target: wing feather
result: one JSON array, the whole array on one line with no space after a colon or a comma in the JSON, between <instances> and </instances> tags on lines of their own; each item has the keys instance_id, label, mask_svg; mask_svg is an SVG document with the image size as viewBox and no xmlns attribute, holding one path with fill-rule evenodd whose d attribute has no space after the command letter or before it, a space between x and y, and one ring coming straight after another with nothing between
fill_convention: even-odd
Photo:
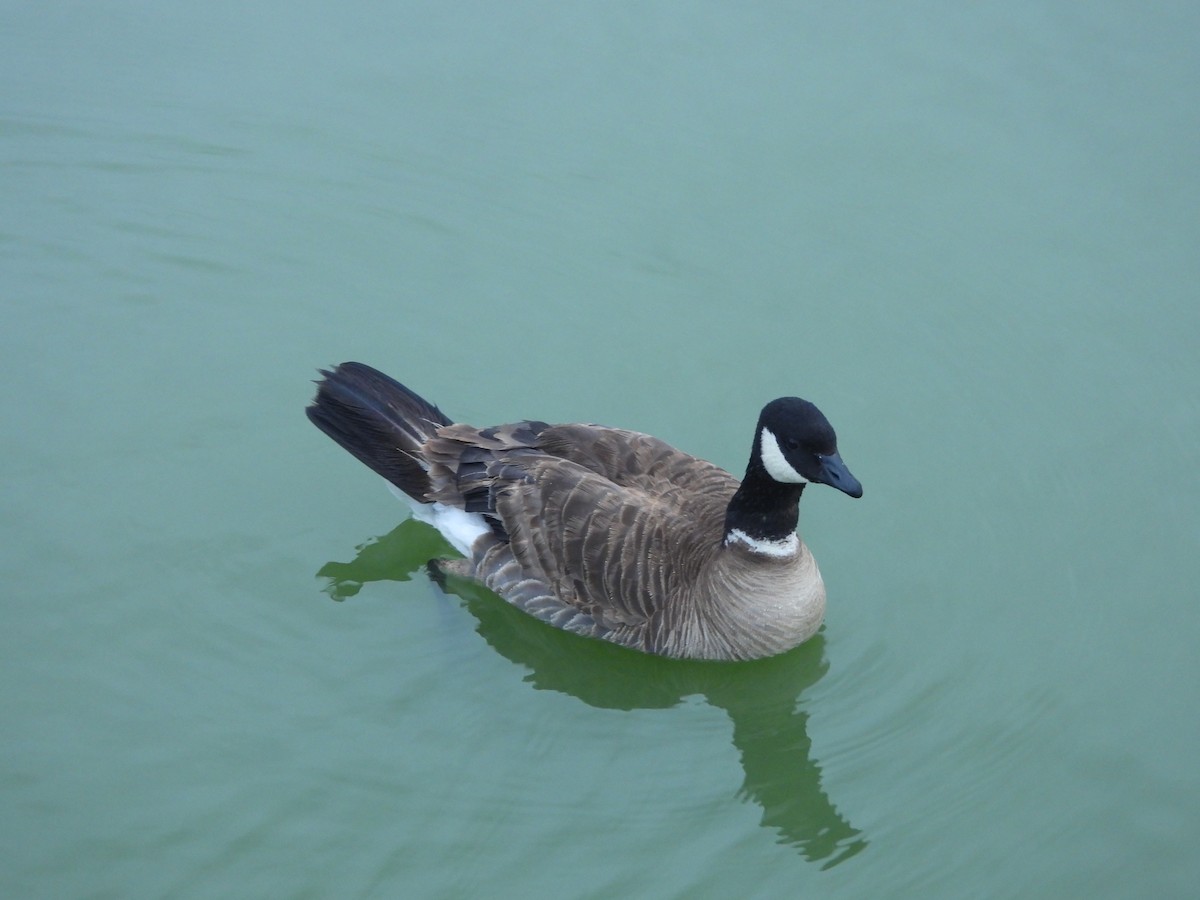
<instances>
[{"instance_id":1,"label":"wing feather","mask_svg":"<svg viewBox=\"0 0 1200 900\"><path fill-rule=\"evenodd\" d=\"M548 426L539 422L523 422L481 430L459 424L442 427L426 446L432 498L489 516L496 536L507 545L524 581L540 583L564 606L590 617L603 631L647 630L674 598L697 581L700 570L721 545L725 508L739 482L725 470L681 452L660 440L640 433L591 425ZM516 585L513 576L506 573L503 582Z\"/></svg>"},{"instance_id":2,"label":"wing feather","mask_svg":"<svg viewBox=\"0 0 1200 900\"><path fill-rule=\"evenodd\" d=\"M640 434L591 426L555 426L540 436L546 455L522 457L509 463L525 474L504 487L496 508L513 550L523 569L548 583L563 601L614 627L646 625L659 614L668 600L694 584L705 561L718 551L723 532L724 509L737 486L737 480L721 469L680 452L661 441ZM694 491L700 484L708 489L704 494Z\"/></svg>"}]
</instances>

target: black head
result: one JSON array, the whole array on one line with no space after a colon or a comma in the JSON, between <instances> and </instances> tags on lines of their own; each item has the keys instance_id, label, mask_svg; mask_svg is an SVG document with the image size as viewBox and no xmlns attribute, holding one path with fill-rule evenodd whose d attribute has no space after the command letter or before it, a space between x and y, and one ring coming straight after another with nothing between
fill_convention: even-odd
<instances>
[{"instance_id":1,"label":"black head","mask_svg":"<svg viewBox=\"0 0 1200 900\"><path fill-rule=\"evenodd\" d=\"M830 485L855 498L862 497L862 485L849 471L838 454L835 432L826 418L814 404L796 397L783 397L768 403L760 415L754 448L754 459L771 479L781 483L800 484L812 482Z\"/></svg>"}]
</instances>

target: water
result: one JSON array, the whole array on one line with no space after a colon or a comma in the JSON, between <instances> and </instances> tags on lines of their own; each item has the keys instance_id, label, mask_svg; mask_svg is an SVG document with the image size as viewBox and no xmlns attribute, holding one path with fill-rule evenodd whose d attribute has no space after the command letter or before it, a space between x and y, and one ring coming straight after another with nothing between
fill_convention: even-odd
<instances>
[{"instance_id":1,"label":"water","mask_svg":"<svg viewBox=\"0 0 1200 900\"><path fill-rule=\"evenodd\" d=\"M5 482L1 561L8 593L0 626L0 894L17 897L429 896L1188 896L1200 882L1197 747L1200 386L1197 345L1196 11L1185 4L816 6L578 5L159 5L10 3L0 15L0 250ZM865 499L809 490L800 521L830 587L827 626L815 641L777 659L737 666L670 663L553 632L461 584L440 592L421 569L433 544L371 476L303 420L315 368L352 357L384 367L465 421L592 420L649 431L735 470L744 465L757 407L778 394L807 395L829 413Z\"/></svg>"}]
</instances>

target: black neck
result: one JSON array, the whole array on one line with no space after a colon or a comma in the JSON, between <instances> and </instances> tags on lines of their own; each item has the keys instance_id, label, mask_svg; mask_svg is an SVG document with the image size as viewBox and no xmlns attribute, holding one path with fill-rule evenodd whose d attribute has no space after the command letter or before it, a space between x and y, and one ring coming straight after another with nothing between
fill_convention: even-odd
<instances>
[{"instance_id":1,"label":"black neck","mask_svg":"<svg viewBox=\"0 0 1200 900\"><path fill-rule=\"evenodd\" d=\"M735 529L756 540L782 541L795 532L798 522L798 504L805 485L801 483L794 484L777 482L767 474L756 454L748 466L745 477L727 508L725 527L726 534Z\"/></svg>"}]
</instances>

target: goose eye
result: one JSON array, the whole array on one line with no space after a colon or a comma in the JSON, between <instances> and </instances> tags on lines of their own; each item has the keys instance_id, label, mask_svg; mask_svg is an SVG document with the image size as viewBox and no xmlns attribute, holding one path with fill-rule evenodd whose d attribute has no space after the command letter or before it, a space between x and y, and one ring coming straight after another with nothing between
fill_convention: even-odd
<instances>
[{"instance_id":1,"label":"goose eye","mask_svg":"<svg viewBox=\"0 0 1200 900\"><path fill-rule=\"evenodd\" d=\"M788 449L793 450L797 450L799 447L799 441L795 438L788 438L785 442Z\"/></svg>"}]
</instances>

